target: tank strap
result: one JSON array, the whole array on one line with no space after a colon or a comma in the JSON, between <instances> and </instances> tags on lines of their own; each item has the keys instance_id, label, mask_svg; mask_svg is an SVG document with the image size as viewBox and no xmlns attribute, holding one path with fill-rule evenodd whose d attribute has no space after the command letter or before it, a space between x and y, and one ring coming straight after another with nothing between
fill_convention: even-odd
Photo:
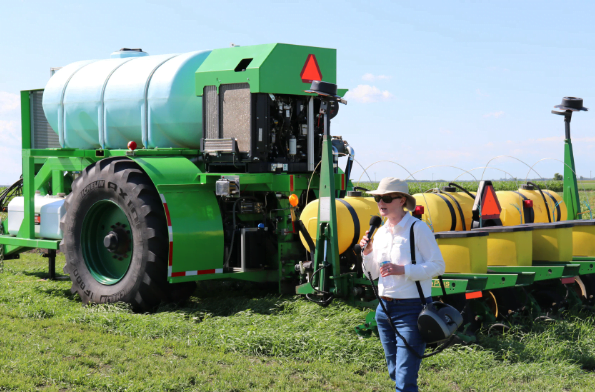
<instances>
[{"instance_id":1,"label":"tank strap","mask_svg":"<svg viewBox=\"0 0 595 392\"><path fill-rule=\"evenodd\" d=\"M546 194L547 194L554 204L554 207L555 205L558 216L559 217L555 220L557 221L561 221L561 211L560 206L553 195L546 190L542 191Z\"/></svg>"},{"instance_id":2,"label":"tank strap","mask_svg":"<svg viewBox=\"0 0 595 392\"><path fill-rule=\"evenodd\" d=\"M443 196L442 195L437 193L436 195L438 196L446 203L451 215L451 226L450 231L455 231L456 229L457 220L455 211L452 204Z\"/></svg>"},{"instance_id":3,"label":"tank strap","mask_svg":"<svg viewBox=\"0 0 595 392\"><path fill-rule=\"evenodd\" d=\"M353 221L354 227L354 236L351 244L348 249L353 249L354 246L359 242L360 228L360 224L358 216L355 210L349 203L342 199L337 198L336 200L340 202L347 208L351 215Z\"/></svg>"},{"instance_id":4,"label":"tank strap","mask_svg":"<svg viewBox=\"0 0 595 392\"><path fill-rule=\"evenodd\" d=\"M463 231L466 231L466 224L464 215L461 207L459 202L451 195L447 193L444 193L444 195L445 195L452 199L452 200L456 205L459 212L459 215L462 221L462 227Z\"/></svg>"},{"instance_id":5,"label":"tank strap","mask_svg":"<svg viewBox=\"0 0 595 392\"><path fill-rule=\"evenodd\" d=\"M526 223L534 223L535 218L534 217L534 213L533 209L523 207L523 214L525 222ZM524 200L529 200L526 196L517 191L512 192L518 195Z\"/></svg>"}]
</instances>

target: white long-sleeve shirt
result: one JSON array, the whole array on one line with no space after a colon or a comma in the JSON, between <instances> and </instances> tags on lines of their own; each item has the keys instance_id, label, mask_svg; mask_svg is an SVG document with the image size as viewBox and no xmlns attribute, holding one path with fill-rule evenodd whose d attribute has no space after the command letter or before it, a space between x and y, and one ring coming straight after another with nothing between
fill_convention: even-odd
<instances>
[{"instance_id":1,"label":"white long-sleeve shirt","mask_svg":"<svg viewBox=\"0 0 595 392\"><path fill-rule=\"evenodd\" d=\"M373 279L379 278L379 295L398 299L419 298L415 282L419 280L425 297L431 296L432 278L445 273L445 264L434 235L426 223L419 221L414 225L416 265L411 264L410 237L410 227L417 219L407 213L398 224L393 227L391 232L388 222L378 229L373 238L373 252L363 257L366 276L368 270L372 275ZM403 275L390 275L385 277L379 276L380 265L381 261L389 261L394 264L405 266Z\"/></svg>"}]
</instances>

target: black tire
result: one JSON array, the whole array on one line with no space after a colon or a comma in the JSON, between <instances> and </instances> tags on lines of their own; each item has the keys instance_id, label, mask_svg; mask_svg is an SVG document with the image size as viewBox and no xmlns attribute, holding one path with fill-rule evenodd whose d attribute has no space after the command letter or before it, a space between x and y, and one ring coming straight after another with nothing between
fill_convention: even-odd
<instances>
[{"instance_id":1,"label":"black tire","mask_svg":"<svg viewBox=\"0 0 595 392\"><path fill-rule=\"evenodd\" d=\"M152 310L164 299L168 296L167 270L168 250L168 236L165 212L158 193L150 179L135 162L129 159L120 157L105 159L87 167L72 185L72 191L65 201L66 213L61 222L61 228L64 234L60 249L65 254L66 260L65 273L69 274L72 282L71 292L79 294L83 303L102 303L123 302L131 305L133 310L143 312ZM112 201L124 212L130 225L133 248L130 256L130 265L121 279L116 284L102 284L92 274L83 254L82 234L85 218L91 207L97 202Z\"/></svg>"}]
</instances>

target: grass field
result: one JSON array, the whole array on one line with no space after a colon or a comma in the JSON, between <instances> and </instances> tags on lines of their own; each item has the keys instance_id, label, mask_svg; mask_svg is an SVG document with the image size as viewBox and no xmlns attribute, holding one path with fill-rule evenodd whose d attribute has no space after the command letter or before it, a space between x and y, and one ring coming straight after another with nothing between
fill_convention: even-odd
<instances>
[{"instance_id":1,"label":"grass field","mask_svg":"<svg viewBox=\"0 0 595 392\"><path fill-rule=\"evenodd\" d=\"M184 308L165 304L152 314L133 314L124 305L82 306L76 297L70 294L70 281L45 281L47 260L29 252L20 260L5 261L5 271L0 278L0 390L97 391L362 391L389 391L394 389L384 370L383 354L378 338L359 338L352 328L361 323L367 311L350 307L336 300L326 309L292 296L279 296L270 288L224 282L202 284ZM479 336L479 345L452 348L437 356L424 360L420 374L421 391L594 391L595 385L595 318L586 315L568 314L565 319L551 324L531 324L500 337ZM58 257L58 271L63 266L63 258Z\"/></svg>"}]
</instances>

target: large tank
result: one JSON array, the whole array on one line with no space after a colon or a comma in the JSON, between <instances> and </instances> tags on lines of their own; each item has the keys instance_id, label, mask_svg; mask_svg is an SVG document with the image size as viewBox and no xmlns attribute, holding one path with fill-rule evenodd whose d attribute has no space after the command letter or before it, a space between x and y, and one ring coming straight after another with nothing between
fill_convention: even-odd
<instances>
[{"instance_id":1,"label":"large tank","mask_svg":"<svg viewBox=\"0 0 595 392\"><path fill-rule=\"evenodd\" d=\"M525 189L521 188L517 191L497 191L496 193L502 210L500 218L504 226L515 226L520 224L531 223L526 221L523 204L524 199L533 201L533 209L534 223L549 223L548 214L548 208L551 222L567 221L567 208L561 196L556 192L549 190L543 190L544 196L537 190Z\"/></svg>"},{"instance_id":2,"label":"large tank","mask_svg":"<svg viewBox=\"0 0 595 392\"><path fill-rule=\"evenodd\" d=\"M178 54L148 56L141 52L121 55L117 52L109 59L76 62L62 68L52 76L45 89L43 97L43 108L49 124L59 135L60 145L64 148L95 149L111 149L126 148L129 141L135 141L139 147L152 148L199 148L202 135L202 97L196 97L194 79L196 70L210 54L209 50Z\"/></svg>"},{"instance_id":3,"label":"large tank","mask_svg":"<svg viewBox=\"0 0 595 392\"><path fill-rule=\"evenodd\" d=\"M426 222L435 233L447 231L462 231L471 229L472 219L472 211L474 200L472 197L462 192L443 192L439 193L432 193L414 194L413 196L416 200L416 204L424 207L424 213L421 217L422 221Z\"/></svg>"},{"instance_id":4,"label":"large tank","mask_svg":"<svg viewBox=\"0 0 595 392\"><path fill-rule=\"evenodd\" d=\"M379 216L379 212L377 204L372 197L352 197L348 196L343 199L336 199L336 206L337 220L339 253L341 254L350 249L359 242L369 228L369 221L372 216ZM316 240L316 232L318 224L318 210L319 200L314 200L307 205L301 213L300 218L313 240ZM309 250L308 244L300 233L300 237L304 246Z\"/></svg>"}]
</instances>

